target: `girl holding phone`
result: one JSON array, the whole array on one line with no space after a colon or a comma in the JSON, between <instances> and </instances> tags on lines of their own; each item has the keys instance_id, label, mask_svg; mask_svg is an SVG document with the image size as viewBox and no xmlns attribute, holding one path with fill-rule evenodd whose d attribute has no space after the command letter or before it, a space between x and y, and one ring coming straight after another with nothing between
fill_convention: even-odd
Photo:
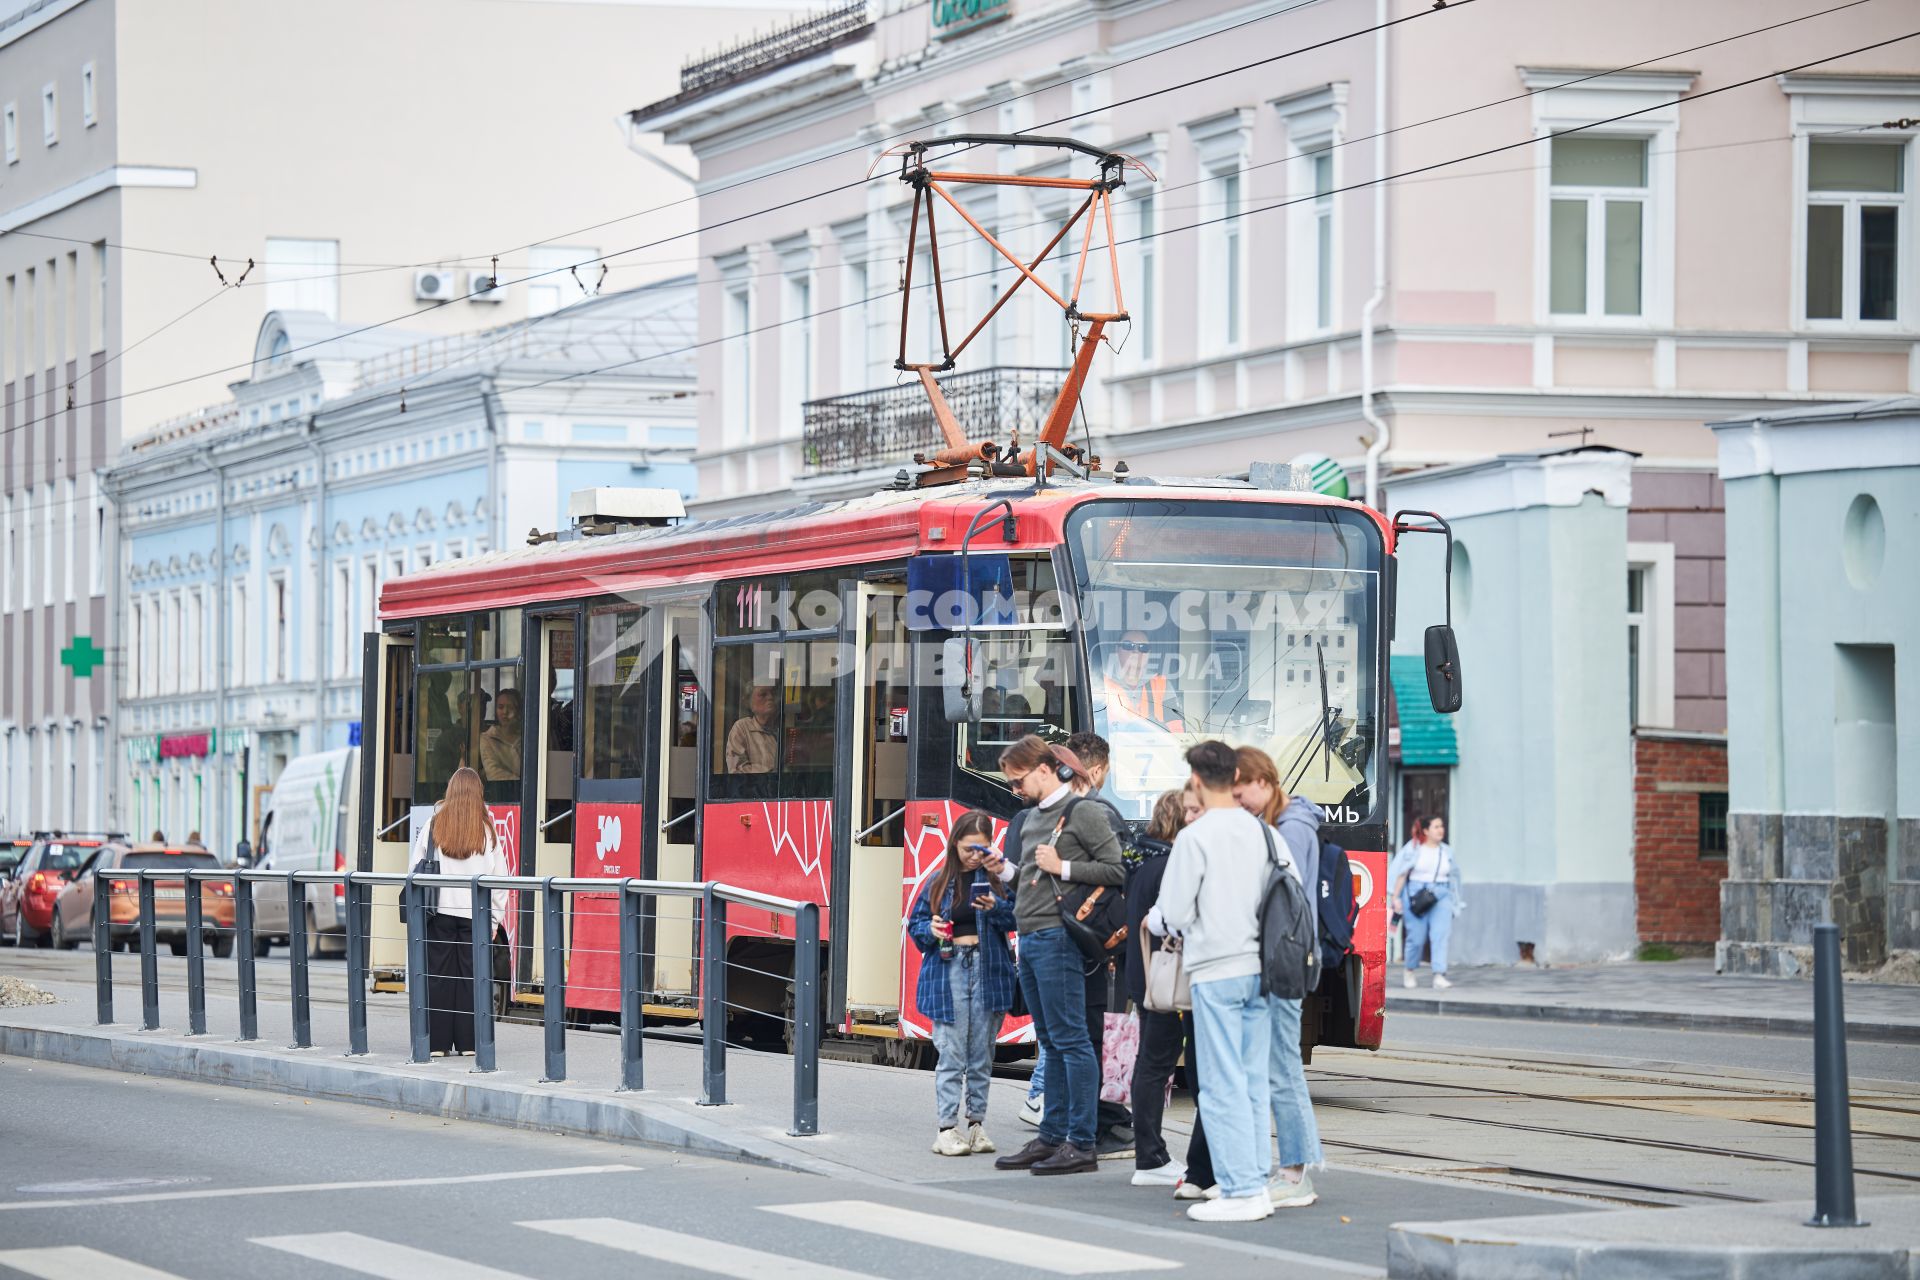
<instances>
[{"instance_id":1,"label":"girl holding phone","mask_svg":"<svg viewBox=\"0 0 1920 1280\"><path fill-rule=\"evenodd\" d=\"M935 1083L939 1130L931 1150L945 1157L994 1152L995 1147L984 1131L994 1047L1002 1021L1014 1002L1015 966L1007 936L1015 924L1012 887L987 874L984 865L993 852L994 818L975 809L956 820L949 834L945 858L915 898L908 922L909 935L923 953L914 1003L931 1022L938 1059Z\"/></svg>"}]
</instances>

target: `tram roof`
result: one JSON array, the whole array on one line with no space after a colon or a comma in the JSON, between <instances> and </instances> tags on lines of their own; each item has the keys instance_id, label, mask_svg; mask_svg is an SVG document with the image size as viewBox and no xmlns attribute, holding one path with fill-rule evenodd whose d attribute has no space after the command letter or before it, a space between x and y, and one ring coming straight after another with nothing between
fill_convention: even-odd
<instances>
[{"instance_id":1,"label":"tram roof","mask_svg":"<svg viewBox=\"0 0 1920 1280\"><path fill-rule=\"evenodd\" d=\"M862 497L511 548L442 564L389 580L380 590L380 618L399 620L485 609L521 607L760 573L799 572L905 556L920 551L958 550L972 516L993 502L1010 498L1021 519L1015 544L992 540L991 550L1041 550L1059 543L1070 509L1092 499L1203 498L1342 507L1364 511L1380 525L1391 548L1391 528L1380 515L1357 503L1309 492L1268 489L1233 480L1186 478L1127 483L1055 481L1040 489L1002 478L913 490L885 490Z\"/></svg>"}]
</instances>

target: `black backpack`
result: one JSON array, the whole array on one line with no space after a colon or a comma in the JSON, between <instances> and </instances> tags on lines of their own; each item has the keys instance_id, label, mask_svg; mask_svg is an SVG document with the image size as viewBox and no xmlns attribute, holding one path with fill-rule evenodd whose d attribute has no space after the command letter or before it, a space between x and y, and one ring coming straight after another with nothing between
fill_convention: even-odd
<instances>
[{"instance_id":1,"label":"black backpack","mask_svg":"<svg viewBox=\"0 0 1920 1280\"><path fill-rule=\"evenodd\" d=\"M1323 975L1343 972L1345 958L1353 952L1353 939L1358 910L1354 896L1350 859L1340 846L1320 841L1319 882L1317 901L1320 943L1320 965Z\"/></svg>"},{"instance_id":2,"label":"black backpack","mask_svg":"<svg viewBox=\"0 0 1920 1280\"><path fill-rule=\"evenodd\" d=\"M1320 976L1320 959L1314 905L1289 865L1281 860L1272 828L1261 822L1270 862L1269 874L1258 911L1261 994L1289 1000L1303 999L1317 988Z\"/></svg>"}]
</instances>

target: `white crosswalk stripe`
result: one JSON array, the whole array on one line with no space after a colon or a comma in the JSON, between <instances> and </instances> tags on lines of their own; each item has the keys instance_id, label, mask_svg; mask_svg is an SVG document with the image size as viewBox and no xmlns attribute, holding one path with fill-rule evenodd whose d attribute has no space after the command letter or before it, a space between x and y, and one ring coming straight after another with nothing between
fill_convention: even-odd
<instances>
[{"instance_id":1,"label":"white crosswalk stripe","mask_svg":"<svg viewBox=\"0 0 1920 1280\"><path fill-rule=\"evenodd\" d=\"M1181 1262L981 1223L976 1220L936 1215L863 1200L843 1200L761 1207L767 1211L817 1223L884 1236L922 1249L929 1245L949 1248L974 1256L1066 1275L1077 1275L1176 1269Z\"/></svg>"},{"instance_id":2,"label":"white crosswalk stripe","mask_svg":"<svg viewBox=\"0 0 1920 1280\"><path fill-rule=\"evenodd\" d=\"M91 1248L79 1246L0 1250L0 1268L8 1268L42 1280L181 1280L174 1274L132 1262Z\"/></svg>"},{"instance_id":3,"label":"white crosswalk stripe","mask_svg":"<svg viewBox=\"0 0 1920 1280\"><path fill-rule=\"evenodd\" d=\"M353 1232L332 1232L255 1238L250 1242L384 1280L528 1280L519 1274Z\"/></svg>"},{"instance_id":4,"label":"white crosswalk stripe","mask_svg":"<svg viewBox=\"0 0 1920 1280\"><path fill-rule=\"evenodd\" d=\"M744 1280L871 1280L862 1273L603 1216L595 1218L524 1221L517 1225L577 1240L634 1253L657 1261Z\"/></svg>"}]
</instances>

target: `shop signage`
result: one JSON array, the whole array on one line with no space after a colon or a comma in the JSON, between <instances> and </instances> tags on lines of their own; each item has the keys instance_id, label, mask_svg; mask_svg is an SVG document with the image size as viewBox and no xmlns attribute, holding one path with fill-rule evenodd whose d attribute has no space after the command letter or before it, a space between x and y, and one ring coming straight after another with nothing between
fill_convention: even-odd
<instances>
[{"instance_id":1,"label":"shop signage","mask_svg":"<svg viewBox=\"0 0 1920 1280\"><path fill-rule=\"evenodd\" d=\"M189 757L204 757L211 754L212 735L207 733L161 736L158 741L158 756L162 759Z\"/></svg>"},{"instance_id":2,"label":"shop signage","mask_svg":"<svg viewBox=\"0 0 1920 1280\"><path fill-rule=\"evenodd\" d=\"M943 39L963 34L1008 17L1011 11L1011 0L931 0L932 23L934 36Z\"/></svg>"}]
</instances>

